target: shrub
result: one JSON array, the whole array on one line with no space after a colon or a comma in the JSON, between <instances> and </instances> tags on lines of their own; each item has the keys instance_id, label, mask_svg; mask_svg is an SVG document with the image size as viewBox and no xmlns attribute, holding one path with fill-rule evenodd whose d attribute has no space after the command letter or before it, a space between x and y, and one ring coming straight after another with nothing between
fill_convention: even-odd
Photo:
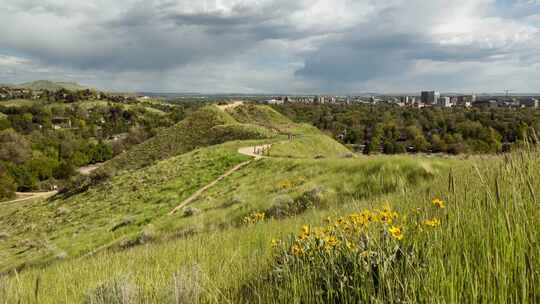
<instances>
[{"instance_id":1,"label":"shrub","mask_svg":"<svg viewBox=\"0 0 540 304\"><path fill-rule=\"evenodd\" d=\"M200 209L193 207L185 207L183 213L184 217L188 217L199 214L201 211Z\"/></svg>"},{"instance_id":2,"label":"shrub","mask_svg":"<svg viewBox=\"0 0 540 304\"><path fill-rule=\"evenodd\" d=\"M289 196L285 195L279 196L275 198L273 206L266 210L265 212L268 217L275 218L281 218L288 217L303 213L310 208L316 207L321 205L324 201L324 189L320 187L315 187L310 190L306 191L301 195L295 199L293 199Z\"/></svg>"},{"instance_id":3,"label":"shrub","mask_svg":"<svg viewBox=\"0 0 540 304\"><path fill-rule=\"evenodd\" d=\"M439 229L441 222L438 217L444 216L445 210L438 205L445 203L441 200L433 200L433 212L429 214L414 213L400 216L388 206L375 210L365 210L336 218L328 218L326 225L319 227L303 226L299 234L290 236L287 240L273 240L274 256L273 268L267 277L256 283L258 299L264 302L266 295L277 302L288 302L293 294L296 301L304 303L370 303L375 295L384 302L407 302L405 286L391 283L403 273L414 271L420 272L424 267L420 253L412 251L407 245L407 239L423 234L428 234Z\"/></svg>"}]
</instances>

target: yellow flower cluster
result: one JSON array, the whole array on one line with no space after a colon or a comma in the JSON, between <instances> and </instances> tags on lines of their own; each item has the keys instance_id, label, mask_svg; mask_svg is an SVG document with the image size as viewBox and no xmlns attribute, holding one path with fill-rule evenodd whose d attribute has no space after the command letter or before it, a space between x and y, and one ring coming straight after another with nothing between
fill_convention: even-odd
<instances>
[{"instance_id":1,"label":"yellow flower cluster","mask_svg":"<svg viewBox=\"0 0 540 304\"><path fill-rule=\"evenodd\" d=\"M338 218L335 222L334 225L335 228L342 227L346 229L357 228L361 228L366 226L371 223L382 223L391 224L394 220L398 218L398 212L392 211L390 207L386 206L381 210L369 211L371 210L366 210L359 212L350 214L347 216Z\"/></svg>"},{"instance_id":2,"label":"yellow flower cluster","mask_svg":"<svg viewBox=\"0 0 540 304\"><path fill-rule=\"evenodd\" d=\"M422 222L423 225L431 227L437 227L441 225L441 223L439 219L435 218L431 219L425 220Z\"/></svg>"},{"instance_id":3,"label":"yellow flower cluster","mask_svg":"<svg viewBox=\"0 0 540 304\"><path fill-rule=\"evenodd\" d=\"M314 261L339 256L368 259L389 248L396 248L396 246L388 246L386 242L400 242L415 235L415 233L424 231L423 226L435 228L441 226L441 220L437 217L426 217L435 212L439 216L445 206L444 200L434 198L431 203L440 210L426 210L426 208L413 208L410 213L400 215L387 204L383 208L372 210L365 210L334 218L328 217L324 226L312 227L308 225L303 225L298 233L287 242L279 240L272 240L272 247L276 249L282 254L277 257L285 258L288 262L291 257L297 257L307 261Z\"/></svg>"},{"instance_id":4,"label":"yellow flower cluster","mask_svg":"<svg viewBox=\"0 0 540 304\"><path fill-rule=\"evenodd\" d=\"M257 213L253 213L243 218L243 223L246 224L255 224L259 222L264 221L265 217L265 213L263 212L255 212Z\"/></svg>"},{"instance_id":5,"label":"yellow flower cluster","mask_svg":"<svg viewBox=\"0 0 540 304\"><path fill-rule=\"evenodd\" d=\"M444 209L445 208L445 204L444 201L438 198L435 198L432 200L432 204L436 207L440 209Z\"/></svg>"},{"instance_id":6,"label":"yellow flower cluster","mask_svg":"<svg viewBox=\"0 0 540 304\"><path fill-rule=\"evenodd\" d=\"M297 257L322 250L328 252L334 249L346 249L350 251L354 251L358 250L358 244L360 235L359 232L366 229L371 225L377 224L380 229L387 230L392 239L401 240L405 237L401 227L393 226L389 227L398 217L398 213L387 206L379 210L366 210L333 219L327 218L328 225L320 227L313 228L308 225L303 225L299 233L295 238L288 252ZM276 248L283 244L280 240L272 240L272 247Z\"/></svg>"},{"instance_id":7,"label":"yellow flower cluster","mask_svg":"<svg viewBox=\"0 0 540 304\"><path fill-rule=\"evenodd\" d=\"M279 181L277 184L277 188L281 190L287 190L301 185L306 182L306 178L302 176L301 176L299 177L298 177L294 180L287 179Z\"/></svg>"},{"instance_id":8,"label":"yellow flower cluster","mask_svg":"<svg viewBox=\"0 0 540 304\"><path fill-rule=\"evenodd\" d=\"M390 234L393 238L397 240L401 240L404 238L403 231L401 227L393 226L388 230Z\"/></svg>"}]
</instances>

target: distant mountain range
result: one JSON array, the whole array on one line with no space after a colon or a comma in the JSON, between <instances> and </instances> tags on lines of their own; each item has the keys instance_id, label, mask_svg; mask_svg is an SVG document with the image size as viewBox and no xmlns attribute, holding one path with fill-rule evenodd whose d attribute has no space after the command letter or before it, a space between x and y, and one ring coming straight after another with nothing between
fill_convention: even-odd
<instances>
[{"instance_id":1,"label":"distant mountain range","mask_svg":"<svg viewBox=\"0 0 540 304\"><path fill-rule=\"evenodd\" d=\"M61 89L65 89L73 91L79 90L90 89L89 87L83 86L77 83L73 82L58 82L46 80L40 80L36 81L19 84L3 84L0 86L6 86L10 87L23 88L35 90L42 90L57 91Z\"/></svg>"}]
</instances>

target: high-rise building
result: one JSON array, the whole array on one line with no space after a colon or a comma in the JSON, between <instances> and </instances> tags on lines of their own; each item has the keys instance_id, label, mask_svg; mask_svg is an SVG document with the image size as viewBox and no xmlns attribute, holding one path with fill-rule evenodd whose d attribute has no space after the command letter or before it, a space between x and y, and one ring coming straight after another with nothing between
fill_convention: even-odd
<instances>
[{"instance_id":1,"label":"high-rise building","mask_svg":"<svg viewBox=\"0 0 540 304\"><path fill-rule=\"evenodd\" d=\"M422 103L427 104L434 105L438 104L438 100L440 97L440 93L436 91L423 91L421 94L421 99Z\"/></svg>"},{"instance_id":2,"label":"high-rise building","mask_svg":"<svg viewBox=\"0 0 540 304\"><path fill-rule=\"evenodd\" d=\"M440 99L439 97L438 105L440 105L442 107L451 107L452 105L451 98L449 97L441 97Z\"/></svg>"}]
</instances>

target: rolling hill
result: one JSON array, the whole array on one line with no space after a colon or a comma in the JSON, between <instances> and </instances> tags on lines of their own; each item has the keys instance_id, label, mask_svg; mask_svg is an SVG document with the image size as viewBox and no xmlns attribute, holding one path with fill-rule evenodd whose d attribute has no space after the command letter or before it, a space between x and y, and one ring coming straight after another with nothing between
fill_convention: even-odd
<instances>
[{"instance_id":1,"label":"rolling hill","mask_svg":"<svg viewBox=\"0 0 540 304\"><path fill-rule=\"evenodd\" d=\"M86 87L74 82L58 82L46 80L38 80L36 81L28 82L20 84L14 85L7 85L12 87L25 88L35 90L42 90L57 91L61 89L65 89L67 90L74 91L88 89L90 87Z\"/></svg>"},{"instance_id":2,"label":"rolling hill","mask_svg":"<svg viewBox=\"0 0 540 304\"><path fill-rule=\"evenodd\" d=\"M242 124L235 120L232 116L215 106L207 106L193 113L184 120L173 126L162 131L154 137L145 142L122 154L105 164L104 168L115 170L135 170L150 165L156 161L161 160L177 155L185 153L197 148L222 143L233 140L257 139L270 138L275 135L269 130L263 127L252 124Z\"/></svg>"},{"instance_id":3,"label":"rolling hill","mask_svg":"<svg viewBox=\"0 0 540 304\"><path fill-rule=\"evenodd\" d=\"M232 167L250 158L237 153L238 148L264 142L275 142L286 138L275 131L285 121L291 129L303 130L302 126L297 125L270 109L262 106L254 110L263 113L271 112L277 120L258 120L254 124L240 123L229 114L214 106L207 106L193 113L181 122L109 161L97 171L106 172L113 171L114 176L96 185L88 185L82 193L77 192L58 197L51 202L7 206L3 213L2 226L7 227L5 232L10 236L4 240L4 253L0 270L6 270L10 265L18 267L55 259L59 255L77 256L91 251L98 247L122 243L131 238L137 240L142 229L151 222L159 226L163 233L178 233L189 228L191 220L178 221L164 216L179 203ZM127 222L122 229L110 228L122 222ZM47 240L39 237L44 233L48 235ZM343 147L335 141L337 147Z\"/></svg>"}]
</instances>

